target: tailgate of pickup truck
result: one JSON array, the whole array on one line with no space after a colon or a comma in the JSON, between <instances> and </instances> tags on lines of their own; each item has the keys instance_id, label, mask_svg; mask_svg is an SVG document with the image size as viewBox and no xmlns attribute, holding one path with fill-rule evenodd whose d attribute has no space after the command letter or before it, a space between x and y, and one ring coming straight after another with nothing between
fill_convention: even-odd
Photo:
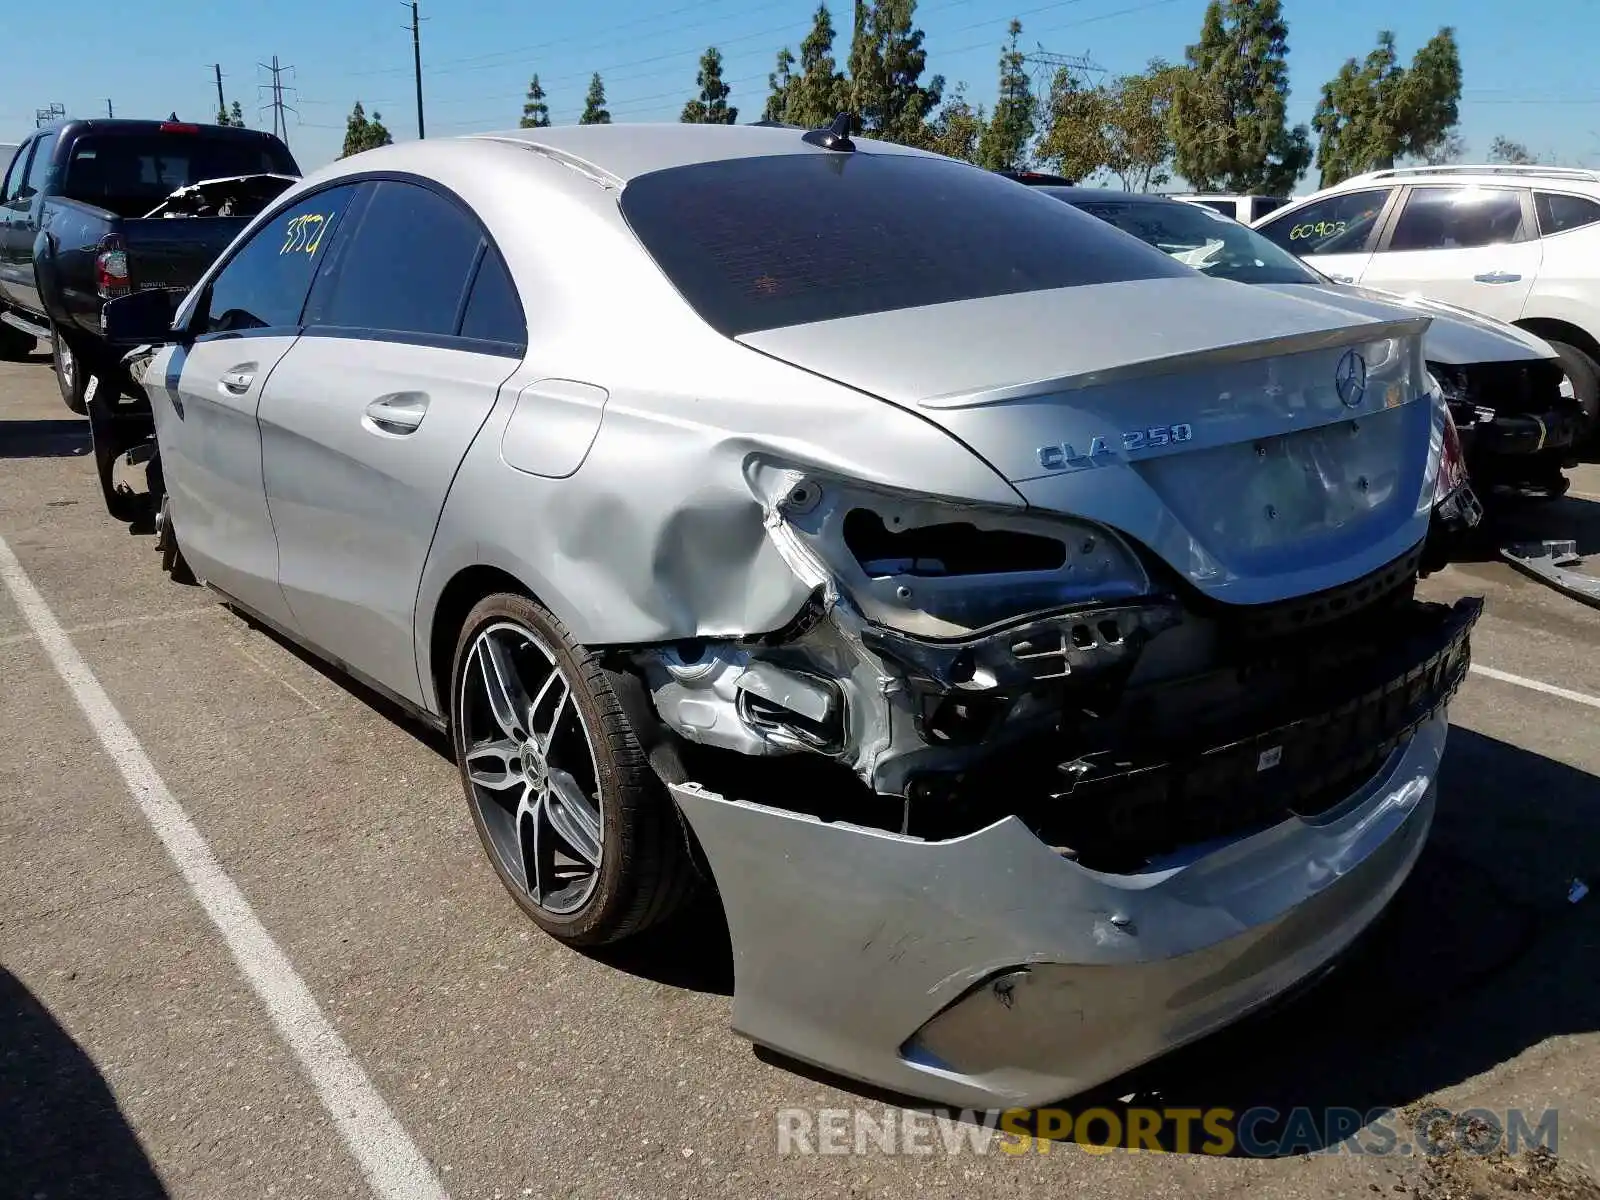
<instances>
[{"instance_id":1,"label":"tailgate of pickup truck","mask_svg":"<svg viewBox=\"0 0 1600 1200\"><path fill-rule=\"evenodd\" d=\"M137 291L158 288L187 292L250 221L249 216L126 219L119 223L127 248L131 286Z\"/></svg>"}]
</instances>

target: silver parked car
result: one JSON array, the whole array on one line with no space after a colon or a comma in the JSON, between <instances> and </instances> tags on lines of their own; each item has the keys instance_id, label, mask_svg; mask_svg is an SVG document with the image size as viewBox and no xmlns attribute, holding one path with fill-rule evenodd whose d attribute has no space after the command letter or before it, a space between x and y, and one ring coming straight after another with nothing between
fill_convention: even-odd
<instances>
[{"instance_id":1,"label":"silver parked car","mask_svg":"<svg viewBox=\"0 0 1600 1200\"><path fill-rule=\"evenodd\" d=\"M1433 605L1412 598L1433 500L1459 478L1420 349L1429 318L1396 309L1373 316L1207 277L1053 199L944 158L832 130L676 125L560 128L397 145L339 161L290 190L242 234L173 315L153 293L108 306L109 336L157 343L140 368L157 418L166 545L230 602L452 732L467 800L494 868L517 902L553 936L583 944L617 939L658 922L703 877L721 894L736 957L735 1028L754 1040L871 1083L956 1104L1032 1104L1075 1092L1230 1021L1327 965L1388 903L1425 844L1451 696L1465 674L1478 601Z\"/></svg>"}]
</instances>

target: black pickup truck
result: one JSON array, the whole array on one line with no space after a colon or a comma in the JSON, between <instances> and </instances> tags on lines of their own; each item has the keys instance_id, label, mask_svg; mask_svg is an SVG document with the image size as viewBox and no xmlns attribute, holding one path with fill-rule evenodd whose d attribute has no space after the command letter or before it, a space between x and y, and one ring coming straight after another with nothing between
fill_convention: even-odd
<instances>
[{"instance_id":1,"label":"black pickup truck","mask_svg":"<svg viewBox=\"0 0 1600 1200\"><path fill-rule=\"evenodd\" d=\"M0 182L0 358L16 358L31 352L36 339L49 342L63 399L71 410L89 415L102 487L114 512L126 502L111 484L111 466L120 454L148 436L149 413L139 389L129 386L116 349L103 339L102 309L111 298L154 288L185 294L255 214L301 175L285 143L262 131L178 122L104 119L63 121L35 131L15 150Z\"/></svg>"}]
</instances>

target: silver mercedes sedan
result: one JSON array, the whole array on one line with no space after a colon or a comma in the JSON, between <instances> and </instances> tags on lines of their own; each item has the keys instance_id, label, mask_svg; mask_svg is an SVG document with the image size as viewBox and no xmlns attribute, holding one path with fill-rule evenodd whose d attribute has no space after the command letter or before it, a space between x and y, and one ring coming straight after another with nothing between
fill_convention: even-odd
<instances>
[{"instance_id":1,"label":"silver mercedes sedan","mask_svg":"<svg viewBox=\"0 0 1600 1200\"><path fill-rule=\"evenodd\" d=\"M1417 859L1431 822L1449 699L1464 676L1479 603L1416 600L1433 504L1461 479L1420 347L1429 318L1401 308L1356 312L1203 275L1070 206L969 165L851 135L843 120L826 130L684 125L557 128L396 145L345 159L305 179L254 221L177 308L159 292L113 301L104 316L155 405L163 555L239 609L449 732L486 856L515 901L548 933L574 944L608 943L656 925L700 885L721 896L736 956L735 1029L755 1041L869 1083L958 1105L1029 1105L1075 1093L1234 1019L1327 967L1383 909Z\"/></svg>"}]
</instances>

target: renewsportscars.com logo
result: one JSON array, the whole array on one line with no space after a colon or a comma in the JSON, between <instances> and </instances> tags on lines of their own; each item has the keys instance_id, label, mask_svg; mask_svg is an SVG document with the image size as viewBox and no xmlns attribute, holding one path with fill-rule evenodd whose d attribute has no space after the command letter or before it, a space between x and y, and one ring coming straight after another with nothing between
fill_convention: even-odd
<instances>
[{"instance_id":1,"label":"renewsportscars.com logo","mask_svg":"<svg viewBox=\"0 0 1600 1200\"><path fill-rule=\"evenodd\" d=\"M1273 1157L1310 1153L1388 1156L1435 1156L1458 1151L1487 1156L1501 1150L1511 1154L1538 1148L1558 1153L1559 1110L1451 1110L1437 1106L1406 1117L1390 1108L1363 1110L1340 1107L1279 1109L1261 1106L1240 1111L1226 1108L1091 1108L1076 1112L1061 1108L945 1111L886 1108L787 1108L776 1112L776 1146L780 1155L959 1154L1044 1154L1059 1144L1074 1145L1092 1154L1118 1150L1223 1156Z\"/></svg>"}]
</instances>

